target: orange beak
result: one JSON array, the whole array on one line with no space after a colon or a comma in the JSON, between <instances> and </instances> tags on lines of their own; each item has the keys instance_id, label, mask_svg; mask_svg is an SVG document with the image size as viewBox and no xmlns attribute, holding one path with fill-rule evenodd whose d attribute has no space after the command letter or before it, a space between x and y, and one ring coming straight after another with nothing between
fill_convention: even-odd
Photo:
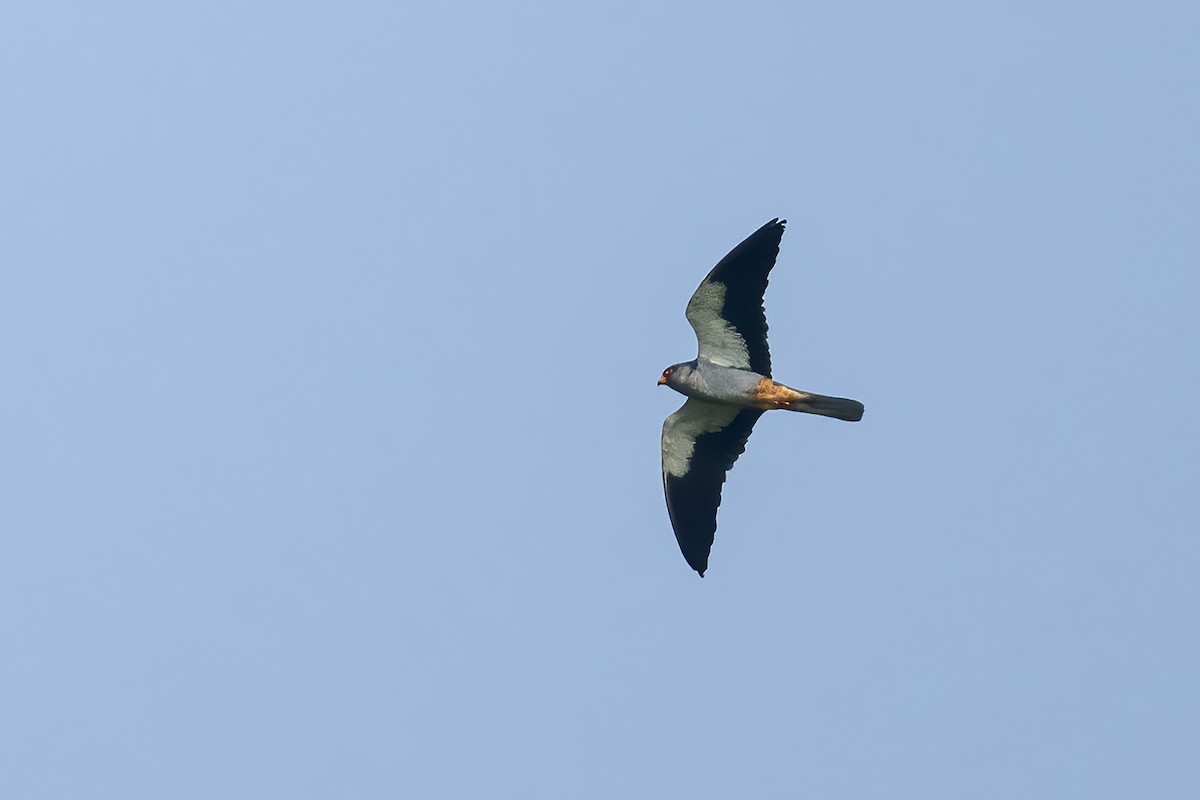
<instances>
[{"instance_id":1,"label":"orange beak","mask_svg":"<svg viewBox=\"0 0 1200 800\"><path fill-rule=\"evenodd\" d=\"M665 374L661 376L660 377L657 382L657 385L664 385L667 383L667 379Z\"/></svg>"}]
</instances>

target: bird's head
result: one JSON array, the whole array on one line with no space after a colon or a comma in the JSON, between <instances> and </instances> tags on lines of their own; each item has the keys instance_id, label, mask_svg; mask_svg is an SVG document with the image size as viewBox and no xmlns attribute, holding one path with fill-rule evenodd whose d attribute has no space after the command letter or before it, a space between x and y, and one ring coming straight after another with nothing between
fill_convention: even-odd
<instances>
[{"instance_id":1,"label":"bird's head","mask_svg":"<svg viewBox=\"0 0 1200 800\"><path fill-rule=\"evenodd\" d=\"M690 362L672 365L664 370L658 381L658 385L666 385L678 390L685 378L691 373L694 365Z\"/></svg>"}]
</instances>

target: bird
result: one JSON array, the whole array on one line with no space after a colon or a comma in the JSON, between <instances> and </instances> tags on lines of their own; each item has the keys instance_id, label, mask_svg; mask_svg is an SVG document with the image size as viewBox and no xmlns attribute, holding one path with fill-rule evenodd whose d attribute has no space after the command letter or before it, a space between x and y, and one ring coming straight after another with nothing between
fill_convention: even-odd
<instances>
[{"instance_id":1,"label":"bird","mask_svg":"<svg viewBox=\"0 0 1200 800\"><path fill-rule=\"evenodd\" d=\"M776 261L787 221L776 218L763 225L721 259L702 281L688 302L685 314L698 340L697 358L667 367L657 382L687 396L684 405L665 419L662 431L662 474L668 514L680 549L689 566L704 577L717 527L717 512L726 475L743 451L757 419L768 410L781 409L830 417L851 422L861 421L865 406L856 400L800 391L773 380L763 299L770 272Z\"/></svg>"}]
</instances>

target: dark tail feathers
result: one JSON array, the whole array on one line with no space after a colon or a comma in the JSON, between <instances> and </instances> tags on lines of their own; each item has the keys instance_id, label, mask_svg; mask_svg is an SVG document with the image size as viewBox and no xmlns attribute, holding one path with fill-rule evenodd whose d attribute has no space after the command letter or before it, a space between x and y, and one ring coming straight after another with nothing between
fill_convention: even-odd
<instances>
[{"instance_id":1,"label":"dark tail feathers","mask_svg":"<svg viewBox=\"0 0 1200 800\"><path fill-rule=\"evenodd\" d=\"M860 421L864 413L864 407L862 403L853 399L834 397L805 392L797 391L797 397L788 399L780 403L778 407L793 411L811 413L831 417L845 421L854 422Z\"/></svg>"}]
</instances>

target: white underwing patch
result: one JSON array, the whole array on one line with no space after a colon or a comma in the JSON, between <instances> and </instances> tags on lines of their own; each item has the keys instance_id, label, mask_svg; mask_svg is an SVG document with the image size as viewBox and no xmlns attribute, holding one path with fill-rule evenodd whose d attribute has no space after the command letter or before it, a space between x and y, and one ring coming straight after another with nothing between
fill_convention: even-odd
<instances>
[{"instance_id":1,"label":"white underwing patch","mask_svg":"<svg viewBox=\"0 0 1200 800\"><path fill-rule=\"evenodd\" d=\"M662 444L662 458L664 474L673 477L681 477L687 474L697 438L702 435L721 430L736 417L741 409L724 404L689 398L681 408L667 418L663 425Z\"/></svg>"},{"instance_id":2,"label":"white underwing patch","mask_svg":"<svg viewBox=\"0 0 1200 800\"><path fill-rule=\"evenodd\" d=\"M727 286L723 283L712 281L704 281L690 299L686 313L687 318L695 331L699 344L699 356L718 365L746 369L750 367L749 351L746 341L723 316L727 291Z\"/></svg>"}]
</instances>

